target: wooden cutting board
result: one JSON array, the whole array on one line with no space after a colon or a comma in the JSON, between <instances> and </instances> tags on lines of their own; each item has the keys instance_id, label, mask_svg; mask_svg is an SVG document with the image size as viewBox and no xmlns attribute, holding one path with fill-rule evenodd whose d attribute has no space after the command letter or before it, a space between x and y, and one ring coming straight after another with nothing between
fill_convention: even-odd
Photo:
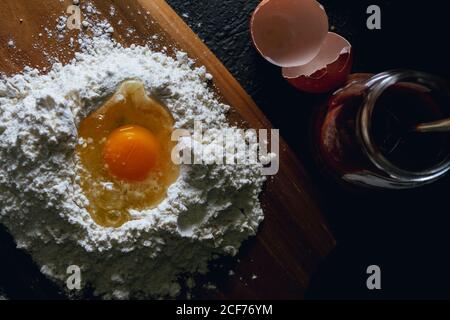
<instances>
[{"instance_id":1,"label":"wooden cutting board","mask_svg":"<svg viewBox=\"0 0 450 320\"><path fill-rule=\"evenodd\" d=\"M269 180L262 196L262 200L266 218L256 238L249 241L242 248L238 263L234 267L235 275L230 277L225 272L220 277L218 290L202 297L213 298L242 299L289 299L302 298L311 276L320 261L328 254L335 244L334 238L330 232L318 207L306 171L285 142L281 138L280 149L280 172ZM215 88L225 103L233 106L229 120L253 128L271 128L271 124L249 96L221 63L164 0L94 0L93 4L111 24L115 28L114 38L124 45L143 44L155 34L159 36L158 45L183 50L196 59L199 65L204 65L214 77ZM76 38L77 30L68 30L63 39L57 39L56 21L61 15L70 16L66 12L72 0L60 1L4 0L0 2L0 72L10 75L21 71L26 66L36 67L42 70L48 69L56 57L63 63L68 62L79 48L77 44L70 46L70 37ZM115 13L112 17L110 13L111 4L115 9ZM81 0L81 6L88 2ZM252 275L257 275L257 279L252 279Z\"/></svg>"}]
</instances>

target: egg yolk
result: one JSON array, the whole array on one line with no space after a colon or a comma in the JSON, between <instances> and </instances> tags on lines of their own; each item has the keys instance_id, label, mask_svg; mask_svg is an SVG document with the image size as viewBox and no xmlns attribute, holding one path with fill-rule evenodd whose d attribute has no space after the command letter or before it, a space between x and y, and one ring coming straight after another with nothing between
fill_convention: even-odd
<instances>
[{"instance_id":1,"label":"egg yolk","mask_svg":"<svg viewBox=\"0 0 450 320\"><path fill-rule=\"evenodd\" d=\"M142 181L146 179L150 173L155 167L160 150L159 144L154 135L148 130L140 126L134 125L126 125L114 130L107 139L103 152L103 158L110 174L120 179L127 181Z\"/></svg>"}]
</instances>

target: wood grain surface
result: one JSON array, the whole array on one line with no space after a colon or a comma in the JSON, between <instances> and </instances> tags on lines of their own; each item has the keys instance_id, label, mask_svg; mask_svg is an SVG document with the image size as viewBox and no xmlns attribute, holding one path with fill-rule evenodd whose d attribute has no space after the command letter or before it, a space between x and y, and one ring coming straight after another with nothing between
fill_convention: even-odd
<instances>
[{"instance_id":1,"label":"wood grain surface","mask_svg":"<svg viewBox=\"0 0 450 320\"><path fill-rule=\"evenodd\" d=\"M266 218L256 238L245 243L239 256L239 262L234 266L235 276L228 277L225 273L217 290L201 296L208 298L245 299L291 299L302 298L307 287L311 275L319 263L330 251L334 246L335 242L320 211L314 195L315 191L302 165L281 138L280 149L280 172L275 176L270 178L261 197ZM162 0L96 0L91 2L101 12L100 16L109 21L115 30L113 36L116 40L126 46L133 44L146 44L153 35L158 35L157 48L167 47L170 54L175 49L186 51L191 57L196 59L198 65L204 65L214 77L214 86L223 101L233 107L229 119L245 127L271 129L271 124L240 85L214 55L171 8ZM56 59L62 63L69 62L80 48L76 42L70 47L70 38L76 38L80 31L76 30L65 31L64 38L58 39L56 28L57 20L61 15L68 16L67 8L73 1L4 0L0 2L0 72L9 75L22 71L25 66L36 67L44 72L49 69ZM111 4L115 9L114 17L109 14ZM251 279L253 275L257 275L257 279ZM85 5L85 1L81 1L81 6ZM129 29L135 30L130 34Z\"/></svg>"}]
</instances>

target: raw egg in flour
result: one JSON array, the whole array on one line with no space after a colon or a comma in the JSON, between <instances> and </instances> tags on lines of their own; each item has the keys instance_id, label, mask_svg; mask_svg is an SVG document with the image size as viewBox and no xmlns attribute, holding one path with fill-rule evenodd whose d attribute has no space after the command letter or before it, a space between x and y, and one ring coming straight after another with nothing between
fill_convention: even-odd
<instances>
[{"instance_id":1,"label":"raw egg in flour","mask_svg":"<svg viewBox=\"0 0 450 320\"><path fill-rule=\"evenodd\" d=\"M171 160L171 151L175 144L171 139L174 121L168 109L156 100L146 94L143 83L136 80L131 80L123 83L112 97L102 106L82 121L79 127L80 142L77 148L77 152L80 162L81 185L89 201L88 209L95 222L102 226L109 227L118 227L131 219L129 211L133 209L137 210L150 209L156 206L165 198L168 187L176 180L179 174L179 168Z\"/></svg>"}]
</instances>

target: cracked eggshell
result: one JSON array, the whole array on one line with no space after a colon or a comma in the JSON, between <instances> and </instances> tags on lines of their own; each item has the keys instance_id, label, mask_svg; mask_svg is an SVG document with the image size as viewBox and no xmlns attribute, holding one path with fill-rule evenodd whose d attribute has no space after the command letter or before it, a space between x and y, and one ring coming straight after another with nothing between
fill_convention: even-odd
<instances>
[{"instance_id":1,"label":"cracked eggshell","mask_svg":"<svg viewBox=\"0 0 450 320\"><path fill-rule=\"evenodd\" d=\"M274 64L283 67L293 67L306 64L316 57L326 36L328 31L328 18L324 9L316 0L263 0L258 6L252 15L251 24L251 33L254 44L257 49L265 59Z\"/></svg>"},{"instance_id":2,"label":"cracked eggshell","mask_svg":"<svg viewBox=\"0 0 450 320\"><path fill-rule=\"evenodd\" d=\"M335 33L329 32L326 37L317 56L307 64L301 66L286 68L282 68L283 75L288 81L293 86L300 90L312 93L324 93L336 89L344 83L351 71L353 57L351 44L343 37Z\"/></svg>"}]
</instances>

